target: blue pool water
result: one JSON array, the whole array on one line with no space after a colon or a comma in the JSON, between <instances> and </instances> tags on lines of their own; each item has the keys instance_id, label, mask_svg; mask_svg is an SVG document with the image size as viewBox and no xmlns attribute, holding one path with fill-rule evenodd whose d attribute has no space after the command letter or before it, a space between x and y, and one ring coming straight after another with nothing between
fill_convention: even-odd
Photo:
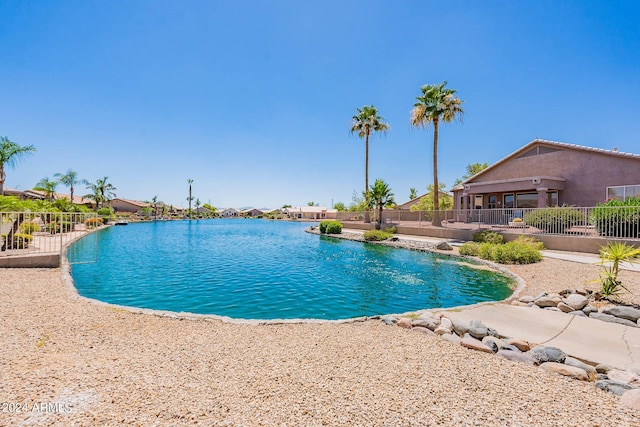
<instances>
[{"instance_id":1,"label":"blue pool water","mask_svg":"<svg viewBox=\"0 0 640 427\"><path fill-rule=\"evenodd\" d=\"M98 233L99 258L97 263L72 265L72 275L79 294L114 304L180 312L211 314L248 319L302 318L341 319L381 314L400 313L428 308L449 307L506 298L510 293L510 279L494 272L465 266L455 258L336 239L309 234L303 231L309 224L303 223L245 219L213 219L194 221L173 221L129 224L125 227L110 227Z\"/></svg>"}]
</instances>

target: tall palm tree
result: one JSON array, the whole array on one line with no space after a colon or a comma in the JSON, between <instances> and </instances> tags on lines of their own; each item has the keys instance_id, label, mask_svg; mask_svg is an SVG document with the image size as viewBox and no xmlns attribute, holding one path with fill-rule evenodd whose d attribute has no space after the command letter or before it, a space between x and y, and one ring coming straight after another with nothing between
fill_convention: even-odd
<instances>
[{"instance_id":1,"label":"tall palm tree","mask_svg":"<svg viewBox=\"0 0 640 427\"><path fill-rule=\"evenodd\" d=\"M56 181L49 180L49 178L45 177L38 182L34 188L34 190L45 191L45 196L49 201L53 201L55 198L55 192L58 182Z\"/></svg>"},{"instance_id":2,"label":"tall palm tree","mask_svg":"<svg viewBox=\"0 0 640 427\"><path fill-rule=\"evenodd\" d=\"M191 204L193 199L192 194L192 187L193 179L188 179L187 181L189 185L189 196L187 200L188 200L189 206L189 218L190 220L192 215L191 208Z\"/></svg>"},{"instance_id":3,"label":"tall palm tree","mask_svg":"<svg viewBox=\"0 0 640 427\"><path fill-rule=\"evenodd\" d=\"M463 113L461 105L464 102L455 96L456 90L445 88L447 82L445 81L438 85L423 85L421 88L422 95L416 98L418 102L415 103L411 113L411 125L415 127L421 127L426 128L429 124L433 124L434 130L433 155L433 172L434 176L433 181L434 188L440 188L438 180L437 158L438 138L438 126L440 121L448 123L456 119L460 120ZM434 194L434 212L432 225L440 227L441 223L439 212L439 195L436 191Z\"/></svg>"},{"instance_id":4,"label":"tall palm tree","mask_svg":"<svg viewBox=\"0 0 640 427\"><path fill-rule=\"evenodd\" d=\"M369 159L369 137L372 132L377 132L386 133L390 128L389 124L385 122L383 118L379 116L377 108L372 105L368 106L363 106L362 109L357 108L357 115L352 116L352 125L350 131L352 134L357 132L360 138L365 138L365 202L369 201L368 167Z\"/></svg>"},{"instance_id":5,"label":"tall palm tree","mask_svg":"<svg viewBox=\"0 0 640 427\"><path fill-rule=\"evenodd\" d=\"M13 167L24 157L35 152L36 148L32 145L25 146L21 146L16 143L11 141L6 137L0 137L0 196L4 195L4 184L6 177L5 168L4 170L5 165Z\"/></svg>"},{"instance_id":6,"label":"tall palm tree","mask_svg":"<svg viewBox=\"0 0 640 427\"><path fill-rule=\"evenodd\" d=\"M381 229L382 213L384 207L391 207L395 205L394 196L388 184L381 179L376 179L375 183L371 186L369 194L370 196L367 206L372 209L377 208L378 212L376 220L376 229Z\"/></svg>"},{"instance_id":7,"label":"tall palm tree","mask_svg":"<svg viewBox=\"0 0 640 427\"><path fill-rule=\"evenodd\" d=\"M65 174L59 173L55 173L53 177L58 178L58 181L70 189L70 200L73 205L74 201L74 185L81 183L77 179L77 172L70 169Z\"/></svg>"},{"instance_id":8,"label":"tall palm tree","mask_svg":"<svg viewBox=\"0 0 640 427\"><path fill-rule=\"evenodd\" d=\"M111 183L107 183L108 177L105 176L104 178L98 180L94 183L88 182L86 179L81 182L87 186L85 187L93 192L82 197L93 199L96 203L96 208L99 209L102 202L103 206L105 202L107 202L116 196L115 191L116 189Z\"/></svg>"}]
</instances>

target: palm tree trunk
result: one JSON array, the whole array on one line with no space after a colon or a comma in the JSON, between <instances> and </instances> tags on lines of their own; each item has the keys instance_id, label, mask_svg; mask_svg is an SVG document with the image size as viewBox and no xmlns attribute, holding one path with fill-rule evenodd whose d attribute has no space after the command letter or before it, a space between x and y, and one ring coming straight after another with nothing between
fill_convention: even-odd
<instances>
[{"instance_id":1,"label":"palm tree trunk","mask_svg":"<svg viewBox=\"0 0 640 427\"><path fill-rule=\"evenodd\" d=\"M437 157L438 139L438 125L439 121L437 117L433 119L434 129L433 157L434 189L434 193L433 197L434 203L433 209L434 208L433 216L432 225L436 227L441 227L441 224L439 208L439 193L438 170L438 161Z\"/></svg>"},{"instance_id":2,"label":"palm tree trunk","mask_svg":"<svg viewBox=\"0 0 640 427\"><path fill-rule=\"evenodd\" d=\"M369 198L368 170L369 150L369 142L368 144L369 136L369 130L367 130L365 140L365 152L366 150L365 157L365 198L366 206L368 206ZM367 207L365 213L364 223L370 223L371 221L369 212Z\"/></svg>"},{"instance_id":3,"label":"palm tree trunk","mask_svg":"<svg viewBox=\"0 0 640 427\"><path fill-rule=\"evenodd\" d=\"M6 177L6 175L4 171L4 166L1 162L0 165L0 196L4 196L4 184Z\"/></svg>"}]
</instances>

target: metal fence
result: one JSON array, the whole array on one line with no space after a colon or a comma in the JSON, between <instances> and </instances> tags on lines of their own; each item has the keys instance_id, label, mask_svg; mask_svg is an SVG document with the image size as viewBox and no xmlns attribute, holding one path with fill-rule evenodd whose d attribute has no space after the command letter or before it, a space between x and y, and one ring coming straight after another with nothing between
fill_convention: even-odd
<instances>
[{"instance_id":1,"label":"metal fence","mask_svg":"<svg viewBox=\"0 0 640 427\"><path fill-rule=\"evenodd\" d=\"M439 218L443 227L463 229L482 229L487 228L524 234L539 234L569 236L600 237L615 239L640 239L640 207L623 207L602 206L598 207L570 207L479 209L436 211L383 210L381 223L385 226L428 227L433 225L434 217ZM364 222L367 212L338 212L337 218L348 226L348 222ZM370 211L369 216L372 222L376 221L377 211Z\"/></svg>"},{"instance_id":2,"label":"metal fence","mask_svg":"<svg viewBox=\"0 0 640 427\"><path fill-rule=\"evenodd\" d=\"M71 247L67 255L70 263L93 262L97 257L97 235L90 232L103 225L103 220L94 213L29 212L0 212L0 257L33 255L60 254L72 243L81 238L90 235L92 236L79 241Z\"/></svg>"}]
</instances>

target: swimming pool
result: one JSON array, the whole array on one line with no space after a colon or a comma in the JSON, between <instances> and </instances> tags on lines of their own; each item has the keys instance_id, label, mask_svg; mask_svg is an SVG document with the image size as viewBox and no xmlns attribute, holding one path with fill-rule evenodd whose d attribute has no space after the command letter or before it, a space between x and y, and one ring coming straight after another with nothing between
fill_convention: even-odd
<instances>
[{"instance_id":1,"label":"swimming pool","mask_svg":"<svg viewBox=\"0 0 640 427\"><path fill-rule=\"evenodd\" d=\"M338 319L413 311L427 308L450 307L507 298L511 293L512 279L492 271L470 267L451 257L318 236L303 232L310 223L302 223L253 219L209 219L211 220L132 223L125 227L110 227L98 232L99 257L97 263L73 265L71 273L80 295L115 304L169 311L219 315L247 319L291 319L295 318Z\"/></svg>"}]
</instances>

